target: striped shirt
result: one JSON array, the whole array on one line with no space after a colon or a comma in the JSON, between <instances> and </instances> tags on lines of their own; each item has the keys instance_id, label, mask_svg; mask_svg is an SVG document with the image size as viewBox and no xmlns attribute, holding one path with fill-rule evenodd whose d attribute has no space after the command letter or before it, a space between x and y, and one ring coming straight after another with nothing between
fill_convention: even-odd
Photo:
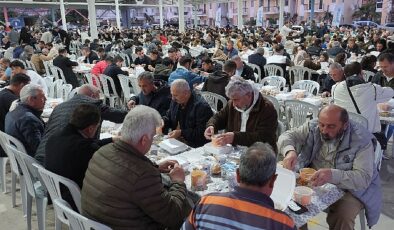
<instances>
[{"instance_id":1,"label":"striped shirt","mask_svg":"<svg viewBox=\"0 0 394 230\"><path fill-rule=\"evenodd\" d=\"M202 197L201 201L196 205L191 213L184 223L182 228L183 230L200 229L216 229L226 230L235 229L260 230L264 229L271 230L295 230L296 228L294 222L288 215L281 211L274 209L274 204L270 197L264 194L239 187L236 187L233 192L225 193L215 193Z\"/></svg>"}]
</instances>

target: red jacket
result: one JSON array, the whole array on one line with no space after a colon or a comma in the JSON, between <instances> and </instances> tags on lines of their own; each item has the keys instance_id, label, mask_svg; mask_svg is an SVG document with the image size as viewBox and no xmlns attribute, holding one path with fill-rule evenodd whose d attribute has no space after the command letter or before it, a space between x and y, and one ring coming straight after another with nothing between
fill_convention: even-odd
<instances>
[{"instance_id":1,"label":"red jacket","mask_svg":"<svg viewBox=\"0 0 394 230\"><path fill-rule=\"evenodd\" d=\"M91 73L97 76L100 74L103 74L104 71L108 65L108 63L104 60L97 62L93 67L91 70Z\"/></svg>"}]
</instances>

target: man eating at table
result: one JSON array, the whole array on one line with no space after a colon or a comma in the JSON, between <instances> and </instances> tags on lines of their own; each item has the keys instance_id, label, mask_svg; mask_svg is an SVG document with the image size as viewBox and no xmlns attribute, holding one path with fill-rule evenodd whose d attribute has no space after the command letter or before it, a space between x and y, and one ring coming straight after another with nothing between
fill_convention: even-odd
<instances>
[{"instance_id":1,"label":"man eating at table","mask_svg":"<svg viewBox=\"0 0 394 230\"><path fill-rule=\"evenodd\" d=\"M286 132L279 137L278 144L279 152L285 156L283 163L284 167L291 170L296 168L301 169L305 167L311 167L317 170L311 178L312 186L321 186L327 183L334 184L345 191L345 195L328 208L327 223L331 229L342 229L340 230L354 229L355 219L362 209L366 209L366 215L369 228L377 223L380 215L381 201L381 196L380 179L374 157L374 146L376 141L373 135L364 127L350 120L346 110L336 105L329 105L321 110L319 114L318 119L307 122L302 126Z\"/></svg>"},{"instance_id":2,"label":"man eating at table","mask_svg":"<svg viewBox=\"0 0 394 230\"><path fill-rule=\"evenodd\" d=\"M241 155L239 167L236 172L236 178L239 186L235 187L234 191L226 193L212 193L201 198L200 202L196 205L190 215L186 220L183 226L182 230L207 229L223 229L223 225L228 229L266 229L285 230L296 229L294 222L289 216L281 211L274 209L274 203L270 196L273 190L277 176L276 171L276 158L275 153L269 144L257 142L248 149L245 154Z\"/></svg>"},{"instance_id":3,"label":"man eating at table","mask_svg":"<svg viewBox=\"0 0 394 230\"><path fill-rule=\"evenodd\" d=\"M89 163L85 176L81 193L82 214L107 225L113 229L123 230L130 229L179 229L185 217L189 214L191 207L186 197L187 191L185 183L185 173L181 166L175 161L168 160L156 165L145 156L151 147L156 128L162 124L160 114L152 108L143 105L139 105L130 111L124 120L119 140L104 146L96 151ZM168 173L171 180L167 190L162 182L161 173Z\"/></svg>"},{"instance_id":4,"label":"man eating at table","mask_svg":"<svg viewBox=\"0 0 394 230\"><path fill-rule=\"evenodd\" d=\"M199 147L203 145L207 142L204 137L204 133L205 125L213 113L207 102L199 95L194 93L185 79L176 79L171 85L170 92L171 90L172 99L170 106L163 118L164 122L164 132L168 133L168 137L178 139L183 142L192 147Z\"/></svg>"},{"instance_id":5,"label":"man eating at table","mask_svg":"<svg viewBox=\"0 0 394 230\"><path fill-rule=\"evenodd\" d=\"M211 139L215 132L226 128L226 133L218 135L217 144L222 146L228 144L249 146L258 141L269 143L276 152L277 147L276 146L276 130L278 125L277 118L277 114L271 102L266 99L247 81L238 77L233 77L232 79L225 88L227 96L230 100L224 108L213 116L208 122L204 135L207 139Z\"/></svg>"}]
</instances>

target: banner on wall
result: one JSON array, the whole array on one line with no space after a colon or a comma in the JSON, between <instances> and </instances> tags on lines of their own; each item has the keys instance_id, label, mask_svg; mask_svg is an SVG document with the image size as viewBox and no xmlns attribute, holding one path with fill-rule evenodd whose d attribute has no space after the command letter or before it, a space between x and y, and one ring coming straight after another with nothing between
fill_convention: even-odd
<instances>
[{"instance_id":1,"label":"banner on wall","mask_svg":"<svg viewBox=\"0 0 394 230\"><path fill-rule=\"evenodd\" d=\"M218 7L216 11L215 24L216 27L220 27L221 25L221 7Z\"/></svg>"},{"instance_id":2,"label":"banner on wall","mask_svg":"<svg viewBox=\"0 0 394 230\"><path fill-rule=\"evenodd\" d=\"M259 7L259 8L257 12L256 22L256 26L263 26L263 6Z\"/></svg>"},{"instance_id":3,"label":"banner on wall","mask_svg":"<svg viewBox=\"0 0 394 230\"><path fill-rule=\"evenodd\" d=\"M337 26L341 23L342 15L343 17L344 4L342 3L338 4L336 4L333 12L333 20L332 25Z\"/></svg>"}]
</instances>

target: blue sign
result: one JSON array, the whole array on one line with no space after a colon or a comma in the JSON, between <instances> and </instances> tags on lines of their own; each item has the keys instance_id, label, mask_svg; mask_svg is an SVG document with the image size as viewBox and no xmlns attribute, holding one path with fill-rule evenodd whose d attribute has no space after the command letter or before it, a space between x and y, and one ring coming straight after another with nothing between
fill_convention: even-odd
<instances>
[{"instance_id":1,"label":"blue sign","mask_svg":"<svg viewBox=\"0 0 394 230\"><path fill-rule=\"evenodd\" d=\"M20 29L25 26L24 18L22 17L18 17L16 18L9 18L9 22L12 27L16 29Z\"/></svg>"}]
</instances>

